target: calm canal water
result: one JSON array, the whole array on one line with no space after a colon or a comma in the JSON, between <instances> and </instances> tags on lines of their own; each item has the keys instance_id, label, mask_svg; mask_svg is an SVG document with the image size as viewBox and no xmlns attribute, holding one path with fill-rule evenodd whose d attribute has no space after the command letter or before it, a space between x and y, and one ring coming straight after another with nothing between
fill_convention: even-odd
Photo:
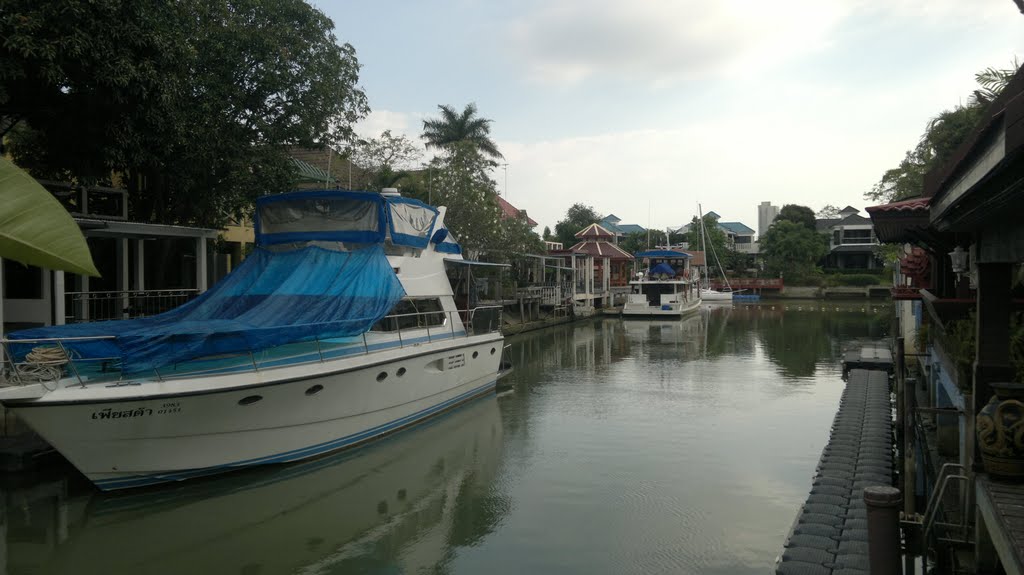
<instances>
[{"instance_id":1,"label":"calm canal water","mask_svg":"<svg viewBox=\"0 0 1024 575\"><path fill-rule=\"evenodd\" d=\"M247 575L294 574L507 573L649 573L762 574L769 571L808 488L842 391L839 361L843 351L885 336L889 328L888 305L806 302L709 309L683 322L597 319L512 337L514 392L479 400L445 417L358 452L298 465L246 472L145 492L101 495L64 467L5 486L0 513L0 574L149 574L215 573Z\"/></svg>"}]
</instances>

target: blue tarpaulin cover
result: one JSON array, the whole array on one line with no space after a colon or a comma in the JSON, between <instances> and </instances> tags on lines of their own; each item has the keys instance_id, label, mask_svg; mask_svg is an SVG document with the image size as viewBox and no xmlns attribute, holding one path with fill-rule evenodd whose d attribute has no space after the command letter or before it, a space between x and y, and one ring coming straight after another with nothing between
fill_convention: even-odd
<instances>
[{"instance_id":1,"label":"blue tarpaulin cover","mask_svg":"<svg viewBox=\"0 0 1024 575\"><path fill-rule=\"evenodd\" d=\"M671 276L674 276L676 272L673 268L666 263L662 262L653 267L650 271L650 275L659 275L663 274Z\"/></svg>"},{"instance_id":2,"label":"blue tarpaulin cover","mask_svg":"<svg viewBox=\"0 0 1024 575\"><path fill-rule=\"evenodd\" d=\"M404 290L379 243L352 252L336 251L314 246L278 252L259 247L236 269L211 289L185 305L160 315L130 320L100 322L38 328L11 333L8 339L59 338L93 336L116 336L112 339L63 343L76 357L89 358L121 357L123 373L135 373L204 356L259 350L286 343L361 334L386 315L404 295ZM37 344L12 345L14 354L21 356Z\"/></svg>"}]
</instances>

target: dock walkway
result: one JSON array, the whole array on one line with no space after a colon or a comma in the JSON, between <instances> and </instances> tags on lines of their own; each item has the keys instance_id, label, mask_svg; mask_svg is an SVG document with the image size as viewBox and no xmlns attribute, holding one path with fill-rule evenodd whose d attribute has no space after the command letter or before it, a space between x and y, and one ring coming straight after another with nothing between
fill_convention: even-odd
<instances>
[{"instance_id":1,"label":"dock walkway","mask_svg":"<svg viewBox=\"0 0 1024 575\"><path fill-rule=\"evenodd\" d=\"M891 406L888 372L880 370L852 369L833 424L830 439L821 456L808 498L799 511L776 567L776 573L790 575L856 575L869 573L866 507L862 495L864 487L880 485L892 486L893 459Z\"/></svg>"}]
</instances>

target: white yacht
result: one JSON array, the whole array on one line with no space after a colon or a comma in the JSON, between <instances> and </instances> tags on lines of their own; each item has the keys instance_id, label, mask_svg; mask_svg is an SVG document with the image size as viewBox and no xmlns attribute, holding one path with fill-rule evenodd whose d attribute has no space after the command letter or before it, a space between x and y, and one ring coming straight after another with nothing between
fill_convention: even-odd
<instances>
[{"instance_id":1,"label":"white yacht","mask_svg":"<svg viewBox=\"0 0 1024 575\"><path fill-rule=\"evenodd\" d=\"M460 309L444 264L465 265L459 245L444 225L445 210L393 194L339 191L300 191L261 198L256 205L256 250L227 277L201 296L170 312L146 318L39 328L10 334L4 342L6 385L0 389L0 402L30 426L103 491L186 479L256 465L295 461L350 447L383 436L494 390L503 355L500 305Z\"/></svg>"},{"instance_id":2,"label":"white yacht","mask_svg":"<svg viewBox=\"0 0 1024 575\"><path fill-rule=\"evenodd\" d=\"M633 289L623 307L622 313L623 317L681 317L699 309L701 301L699 292L696 288L699 284L699 279L696 269L691 269L689 265L690 254L669 250L651 250L635 254L636 261L646 261L652 264L650 269L638 273L636 279L629 282Z\"/></svg>"}]
</instances>

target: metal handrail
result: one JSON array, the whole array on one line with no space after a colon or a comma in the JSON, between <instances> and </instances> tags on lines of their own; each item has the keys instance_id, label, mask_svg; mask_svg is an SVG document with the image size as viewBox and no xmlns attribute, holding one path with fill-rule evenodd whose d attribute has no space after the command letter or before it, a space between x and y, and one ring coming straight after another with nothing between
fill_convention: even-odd
<instances>
[{"instance_id":1,"label":"metal handrail","mask_svg":"<svg viewBox=\"0 0 1024 575\"><path fill-rule=\"evenodd\" d=\"M962 488L960 493L961 503L961 520L959 525L954 525L935 522L945 491L951 480L956 479L967 484L968 478L963 472L964 468L960 464L952 463L942 464L937 480L938 488L933 490L928 502L922 524L923 540L928 541L932 527L936 525L951 527L958 527L965 532L967 523L967 509L965 509L966 497L966 487ZM960 470L960 474L947 474L947 470Z\"/></svg>"}]
</instances>

